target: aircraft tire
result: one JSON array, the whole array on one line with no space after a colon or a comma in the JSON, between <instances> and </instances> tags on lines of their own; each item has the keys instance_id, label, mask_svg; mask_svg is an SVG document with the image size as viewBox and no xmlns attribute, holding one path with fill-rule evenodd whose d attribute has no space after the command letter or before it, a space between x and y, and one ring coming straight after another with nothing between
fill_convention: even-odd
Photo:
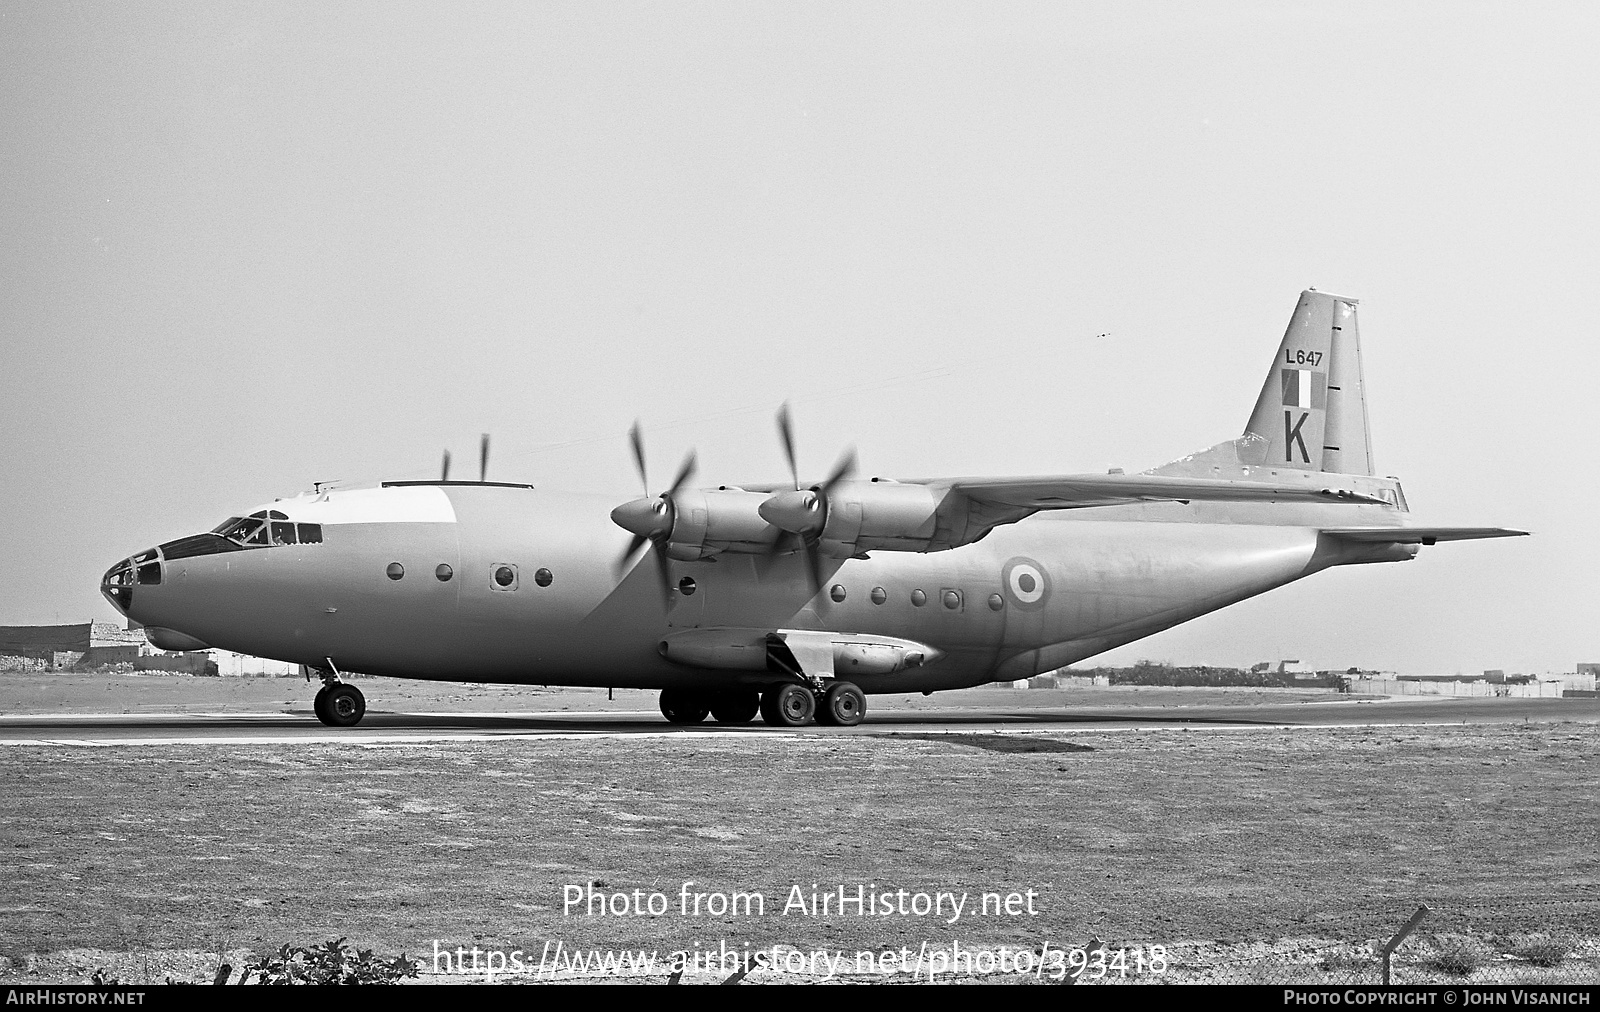
<instances>
[{"instance_id":1,"label":"aircraft tire","mask_svg":"<svg viewBox=\"0 0 1600 1012\"><path fill-rule=\"evenodd\" d=\"M762 696L761 710L764 721L772 726L800 727L811 723L816 714L816 697L809 687L793 683L787 683L768 690Z\"/></svg>"},{"instance_id":2,"label":"aircraft tire","mask_svg":"<svg viewBox=\"0 0 1600 1012\"><path fill-rule=\"evenodd\" d=\"M671 723L677 725L695 725L703 722L712 710L703 695L680 689L663 689L659 698L659 707L664 717Z\"/></svg>"},{"instance_id":3,"label":"aircraft tire","mask_svg":"<svg viewBox=\"0 0 1600 1012\"><path fill-rule=\"evenodd\" d=\"M324 723L339 727L351 727L359 723L364 716L365 710L365 702L363 694L355 686L342 682L334 685L326 690L328 694L324 702L323 709L325 716Z\"/></svg>"},{"instance_id":4,"label":"aircraft tire","mask_svg":"<svg viewBox=\"0 0 1600 1012\"><path fill-rule=\"evenodd\" d=\"M318 720L326 725L332 724L326 709L326 703L328 692L328 686L323 686L315 695L313 701L313 708Z\"/></svg>"},{"instance_id":5,"label":"aircraft tire","mask_svg":"<svg viewBox=\"0 0 1600 1012\"><path fill-rule=\"evenodd\" d=\"M710 712L719 724L747 724L754 718L760 708L760 695L754 692L727 692L713 696L710 702Z\"/></svg>"},{"instance_id":6,"label":"aircraft tire","mask_svg":"<svg viewBox=\"0 0 1600 1012\"><path fill-rule=\"evenodd\" d=\"M818 708L818 722L836 726L855 726L861 723L864 718L866 707L864 694L854 683L844 682L835 682L828 689L824 695Z\"/></svg>"}]
</instances>

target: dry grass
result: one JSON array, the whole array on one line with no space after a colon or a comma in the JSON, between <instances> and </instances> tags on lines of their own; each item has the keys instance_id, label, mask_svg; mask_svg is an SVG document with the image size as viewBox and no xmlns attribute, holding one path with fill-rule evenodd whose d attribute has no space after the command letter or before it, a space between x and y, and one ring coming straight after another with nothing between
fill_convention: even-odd
<instances>
[{"instance_id":1,"label":"dry grass","mask_svg":"<svg viewBox=\"0 0 1600 1012\"><path fill-rule=\"evenodd\" d=\"M1592 841L1600 836L1600 789L1591 773L1600 727L1536 723L1469 727L1088 733L1041 738L1094 751L1017 751L979 735L771 738L574 739L404 746L145 746L110 748L9 747L0 777L7 817L0 829L8 873L0 881L0 952L20 962L29 953L88 948L116 951L256 947L342 936L389 953L458 945L536 950L550 938L581 946L687 947L697 942L839 947L1080 944L1092 935L1123 943L1320 937L1360 942L1388 936L1422 900L1436 908L1430 930L1600 934L1600 891L1592 873ZM777 915L792 885L970 891L1039 890L1038 916L970 916L953 925L934 918ZM763 918L563 916L562 887L596 880L613 890L658 889L675 898L686 879L702 890L760 890L771 905Z\"/></svg>"}]
</instances>

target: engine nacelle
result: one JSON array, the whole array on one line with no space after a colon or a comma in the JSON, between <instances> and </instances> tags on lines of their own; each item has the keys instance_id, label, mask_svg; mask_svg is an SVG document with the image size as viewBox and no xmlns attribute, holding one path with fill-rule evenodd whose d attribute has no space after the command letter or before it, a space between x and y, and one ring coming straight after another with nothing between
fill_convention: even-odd
<instances>
[{"instance_id":1,"label":"engine nacelle","mask_svg":"<svg viewBox=\"0 0 1600 1012\"><path fill-rule=\"evenodd\" d=\"M840 482L829 491L825 524L820 533L820 546L825 555L844 559L870 550L925 552L933 548L939 525L940 493L926 485L876 480Z\"/></svg>"},{"instance_id":2,"label":"engine nacelle","mask_svg":"<svg viewBox=\"0 0 1600 1012\"><path fill-rule=\"evenodd\" d=\"M668 555L676 560L693 561L711 557L721 553L759 554L767 551L783 533L763 519L758 510L768 495L735 488L710 489L684 489L673 494L672 501L674 516L667 544Z\"/></svg>"}]
</instances>

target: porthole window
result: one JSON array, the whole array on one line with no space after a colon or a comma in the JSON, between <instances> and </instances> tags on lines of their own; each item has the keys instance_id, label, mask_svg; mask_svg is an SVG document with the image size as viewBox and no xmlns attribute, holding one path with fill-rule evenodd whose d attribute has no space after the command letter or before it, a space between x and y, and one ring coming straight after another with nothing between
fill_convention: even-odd
<instances>
[{"instance_id":1,"label":"porthole window","mask_svg":"<svg viewBox=\"0 0 1600 1012\"><path fill-rule=\"evenodd\" d=\"M447 582L452 578L453 574L452 567L447 564L441 564L436 567L435 574L437 579L441 582Z\"/></svg>"},{"instance_id":2,"label":"porthole window","mask_svg":"<svg viewBox=\"0 0 1600 1012\"><path fill-rule=\"evenodd\" d=\"M678 589L681 594L685 596L691 596L697 591L697 585L695 580L691 577L686 576L681 578L678 584Z\"/></svg>"},{"instance_id":3,"label":"porthole window","mask_svg":"<svg viewBox=\"0 0 1600 1012\"><path fill-rule=\"evenodd\" d=\"M548 587L552 582L553 576L550 570L546 568L539 568L535 574L535 581L538 586L543 587Z\"/></svg>"},{"instance_id":4,"label":"porthole window","mask_svg":"<svg viewBox=\"0 0 1600 1012\"><path fill-rule=\"evenodd\" d=\"M386 569L386 573L389 579L397 581L403 578L404 574L404 567L398 562L391 562Z\"/></svg>"},{"instance_id":5,"label":"porthole window","mask_svg":"<svg viewBox=\"0 0 1600 1012\"><path fill-rule=\"evenodd\" d=\"M499 588L510 589L516 584L517 574L515 568L509 565L498 565L493 570L493 581Z\"/></svg>"},{"instance_id":6,"label":"porthole window","mask_svg":"<svg viewBox=\"0 0 1600 1012\"><path fill-rule=\"evenodd\" d=\"M877 605L881 605L885 603L887 596L885 589L881 587L874 587L870 593L870 598L873 604Z\"/></svg>"},{"instance_id":7,"label":"porthole window","mask_svg":"<svg viewBox=\"0 0 1600 1012\"><path fill-rule=\"evenodd\" d=\"M950 610L957 610L961 608L962 602L962 597L959 591L948 589L943 591L942 596L942 600L945 607Z\"/></svg>"},{"instance_id":8,"label":"porthole window","mask_svg":"<svg viewBox=\"0 0 1600 1012\"><path fill-rule=\"evenodd\" d=\"M991 594L988 600L988 604L991 610L996 611L1002 610L1004 606L1004 600L1001 594Z\"/></svg>"},{"instance_id":9,"label":"porthole window","mask_svg":"<svg viewBox=\"0 0 1600 1012\"><path fill-rule=\"evenodd\" d=\"M841 602L845 601L847 594L846 590L841 584L834 584L830 590L830 598L835 602Z\"/></svg>"},{"instance_id":10,"label":"porthole window","mask_svg":"<svg viewBox=\"0 0 1600 1012\"><path fill-rule=\"evenodd\" d=\"M926 594L920 589L915 589L911 594L911 601L914 606L921 607L926 603L927 599Z\"/></svg>"}]
</instances>

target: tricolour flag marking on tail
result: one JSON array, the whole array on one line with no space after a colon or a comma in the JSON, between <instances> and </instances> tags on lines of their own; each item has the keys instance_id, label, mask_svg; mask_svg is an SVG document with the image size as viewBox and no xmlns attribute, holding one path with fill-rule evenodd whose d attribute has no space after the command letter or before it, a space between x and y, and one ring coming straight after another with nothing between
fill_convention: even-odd
<instances>
[{"instance_id":1,"label":"tricolour flag marking on tail","mask_svg":"<svg viewBox=\"0 0 1600 1012\"><path fill-rule=\"evenodd\" d=\"M1326 409L1326 374L1308 369L1283 369L1282 374L1282 402L1285 407L1295 407L1321 409Z\"/></svg>"}]
</instances>

